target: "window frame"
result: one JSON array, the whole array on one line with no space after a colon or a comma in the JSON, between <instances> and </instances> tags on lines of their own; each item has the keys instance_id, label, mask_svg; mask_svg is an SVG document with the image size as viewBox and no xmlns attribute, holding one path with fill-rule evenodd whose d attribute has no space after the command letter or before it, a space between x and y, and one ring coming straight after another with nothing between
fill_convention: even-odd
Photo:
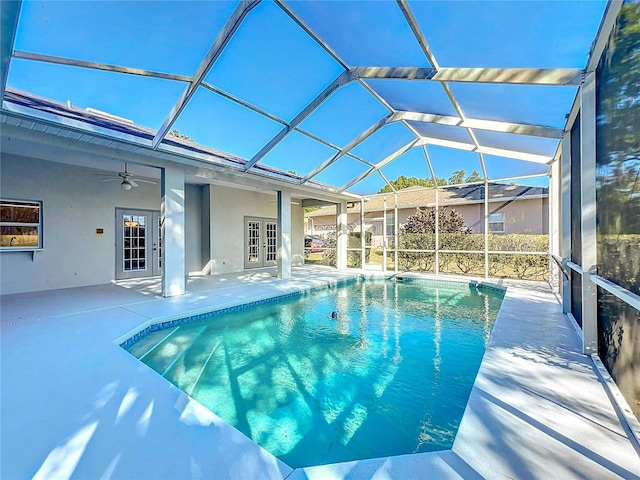
<instances>
[{"instance_id":1,"label":"window frame","mask_svg":"<svg viewBox=\"0 0 640 480\"><path fill-rule=\"evenodd\" d=\"M7 198L0 198L0 207L5 204L20 205L20 204L31 207L37 207L38 211L38 222L10 222L0 220L0 229L3 227L35 227L37 230L38 242L38 246L20 246L2 245L0 242L0 252L13 252L26 251L31 252L40 251L44 249L43 232L43 202L40 200L31 200Z\"/></svg>"},{"instance_id":2,"label":"window frame","mask_svg":"<svg viewBox=\"0 0 640 480\"><path fill-rule=\"evenodd\" d=\"M385 234L387 237L391 237L395 236L396 225L395 222L395 213L393 212L387 212L386 215L386 230Z\"/></svg>"},{"instance_id":3,"label":"window frame","mask_svg":"<svg viewBox=\"0 0 640 480\"><path fill-rule=\"evenodd\" d=\"M497 212L493 213L491 213L490 212L488 221L489 231L491 233L504 233L505 231L505 216L504 212ZM494 216L501 216L501 220L499 221L492 221L492 217L496 217ZM502 228L499 230L491 226L497 224L501 224Z\"/></svg>"}]
</instances>

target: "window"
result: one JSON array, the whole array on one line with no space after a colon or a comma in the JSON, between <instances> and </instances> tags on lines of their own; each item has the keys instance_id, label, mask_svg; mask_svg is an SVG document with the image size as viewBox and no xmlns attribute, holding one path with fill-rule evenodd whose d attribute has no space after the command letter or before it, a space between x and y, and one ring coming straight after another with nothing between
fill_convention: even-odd
<instances>
[{"instance_id":1,"label":"window","mask_svg":"<svg viewBox=\"0 0 640 480\"><path fill-rule=\"evenodd\" d=\"M499 213L493 213L489 215L489 231L495 233L505 232L504 216L504 212Z\"/></svg>"},{"instance_id":2,"label":"window","mask_svg":"<svg viewBox=\"0 0 640 480\"><path fill-rule=\"evenodd\" d=\"M387 213L386 216L386 235L389 236L394 236L395 234L395 217L394 213Z\"/></svg>"},{"instance_id":3,"label":"window","mask_svg":"<svg viewBox=\"0 0 640 480\"><path fill-rule=\"evenodd\" d=\"M6 251L37 250L43 248L42 233L42 202L38 201L31 201L9 200L0 200L0 250Z\"/></svg>"}]
</instances>

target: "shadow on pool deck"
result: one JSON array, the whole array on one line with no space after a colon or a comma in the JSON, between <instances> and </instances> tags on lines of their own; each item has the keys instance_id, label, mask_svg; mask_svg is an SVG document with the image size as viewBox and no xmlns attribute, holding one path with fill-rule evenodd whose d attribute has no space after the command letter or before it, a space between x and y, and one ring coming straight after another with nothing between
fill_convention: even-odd
<instances>
[{"instance_id":1,"label":"shadow on pool deck","mask_svg":"<svg viewBox=\"0 0 640 480\"><path fill-rule=\"evenodd\" d=\"M154 316L243 299L285 292L345 277L335 270L306 268L296 271L293 279L284 281L262 275L245 278L209 278L195 280L188 296L170 299L156 297L157 284L109 285L0 297L2 324L0 331L0 363L2 402L0 409L1 478L239 478L400 478L640 478L640 460L624 432L588 357L579 354L579 339L551 293L538 288L527 292L516 286L509 289L452 450L306 468L293 470L253 443L112 342Z\"/></svg>"}]
</instances>

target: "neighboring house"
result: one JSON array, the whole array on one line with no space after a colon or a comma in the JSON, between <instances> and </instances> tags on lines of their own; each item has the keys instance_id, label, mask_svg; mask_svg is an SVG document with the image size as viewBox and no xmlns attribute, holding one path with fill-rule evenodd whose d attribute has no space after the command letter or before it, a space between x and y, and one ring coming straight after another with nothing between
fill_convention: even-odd
<instances>
[{"instance_id":1,"label":"neighboring house","mask_svg":"<svg viewBox=\"0 0 640 480\"><path fill-rule=\"evenodd\" d=\"M548 234L548 188L496 183L489 183L489 232L499 234L519 233L534 234ZM464 217L466 226L470 227L473 233L484 233L484 183L462 186L443 186L438 189L438 202L440 206L454 209ZM386 227L388 236L394 235L394 193L373 195L364 204L365 230L373 233L373 246L381 246L383 241L383 217L386 211L387 218ZM400 225L406 223L408 217L416 213L416 208L435 208L436 200L436 189L414 186L398 191L398 221ZM306 233L320 235L335 231L336 219L336 210L334 206L328 206L304 215ZM348 203L348 225L360 225L360 202ZM359 227L354 227L354 231L359 231Z\"/></svg>"}]
</instances>

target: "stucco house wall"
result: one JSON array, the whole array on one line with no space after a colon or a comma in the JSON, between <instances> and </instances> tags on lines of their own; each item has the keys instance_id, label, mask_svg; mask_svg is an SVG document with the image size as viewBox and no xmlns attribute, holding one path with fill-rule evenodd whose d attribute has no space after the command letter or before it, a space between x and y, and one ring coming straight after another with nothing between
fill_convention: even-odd
<instances>
[{"instance_id":1,"label":"stucco house wall","mask_svg":"<svg viewBox=\"0 0 640 480\"><path fill-rule=\"evenodd\" d=\"M240 271L244 270L244 217L249 216L273 219L277 218L276 196L247 190L243 190L220 186L211 186L211 213L212 223L211 236L212 240L211 273L216 274ZM292 205L292 265L302 265L304 261L303 209L298 205Z\"/></svg>"},{"instance_id":2,"label":"stucco house wall","mask_svg":"<svg viewBox=\"0 0 640 480\"><path fill-rule=\"evenodd\" d=\"M102 182L95 169L3 153L0 165L0 197L9 199L42 201L43 235L44 250L34 253L30 252L0 251L1 294L8 294L103 284L113 281L115 277L115 234L116 208L128 208L160 211L161 197L159 184L140 183L140 187L125 191L115 182ZM211 188L213 201L211 263L215 266L210 273L223 273L244 270L244 215L276 218L275 196L226 187L186 184L185 192L185 273L209 273L205 269L209 262L203 255L203 188ZM303 208L292 204L292 243L293 265L303 264ZM97 228L105 230L103 235L96 235Z\"/></svg>"},{"instance_id":3,"label":"stucco house wall","mask_svg":"<svg viewBox=\"0 0 640 480\"><path fill-rule=\"evenodd\" d=\"M527 234L548 234L548 198L544 197L537 198L527 198L510 201L489 202L489 213L504 213L505 231L497 234L508 234L512 233ZM454 209L464 217L466 226L471 227L474 233L484 233L484 203L458 204L446 207ZM365 218L366 230L373 232L372 242L374 246L382 246L383 238L383 232L382 211L367 211L365 206ZM313 217L314 233L321 236L327 232L335 230L335 208L327 208L327 214L322 216L319 210ZM398 224L404 224L410 216L416 214L416 208L398 208ZM359 211L348 213L348 223L359 225L360 219ZM389 209L386 214L392 214L394 209Z\"/></svg>"},{"instance_id":4,"label":"stucco house wall","mask_svg":"<svg viewBox=\"0 0 640 480\"><path fill-rule=\"evenodd\" d=\"M43 235L44 249L33 256L31 252L0 251L1 282L0 286L2 294L6 294L92 285L108 283L115 277L115 207L160 210L160 185L145 184L126 192L120 188L118 182L102 182L93 169L73 166L3 153L0 165L0 195L4 198L42 201ZM96 235L96 228L104 228L103 236Z\"/></svg>"}]
</instances>

